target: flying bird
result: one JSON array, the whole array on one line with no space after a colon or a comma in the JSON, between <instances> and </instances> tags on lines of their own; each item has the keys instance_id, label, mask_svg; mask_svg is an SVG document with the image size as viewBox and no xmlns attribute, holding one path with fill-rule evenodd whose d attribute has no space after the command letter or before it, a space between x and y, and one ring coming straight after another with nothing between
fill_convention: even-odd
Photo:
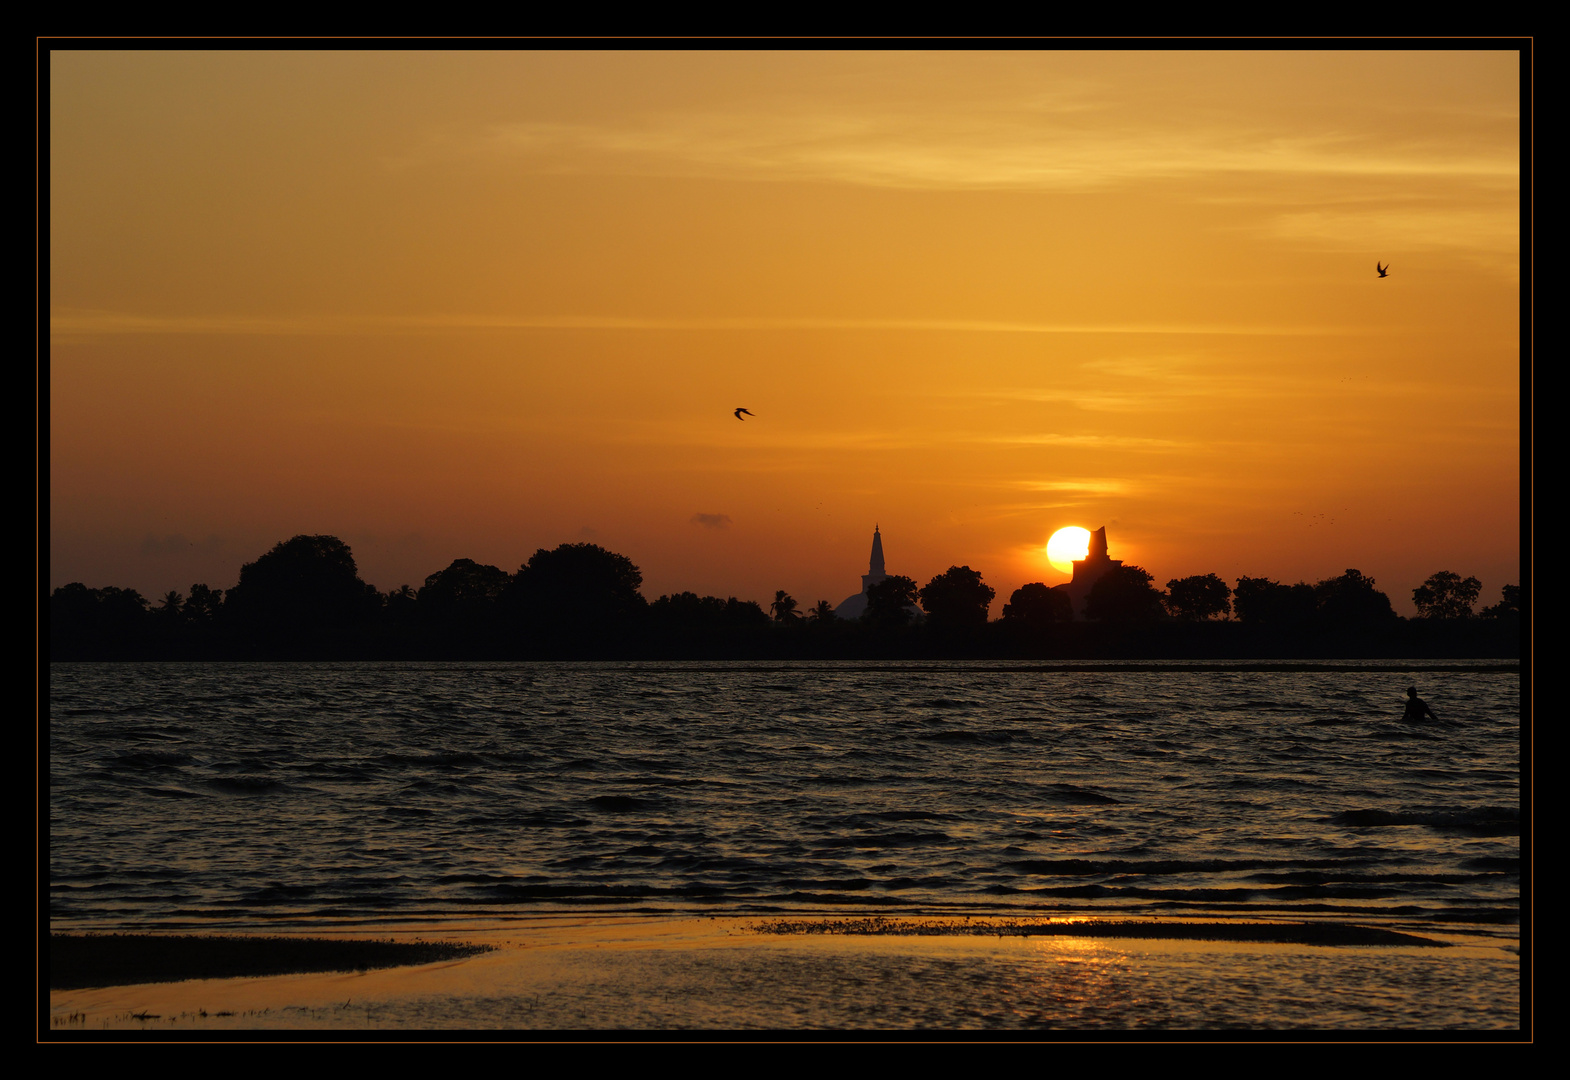
<instances>
[{"instance_id":1,"label":"flying bird","mask_svg":"<svg viewBox=\"0 0 1570 1080\"><path fill-rule=\"evenodd\" d=\"M1376 259L1376 269L1380 278L1384 278L1388 276L1389 265L1380 265Z\"/></svg>"},{"instance_id":2,"label":"flying bird","mask_svg":"<svg viewBox=\"0 0 1570 1080\"><path fill-rule=\"evenodd\" d=\"M744 415L751 416L755 415L745 408L737 408L735 411L735 415L738 420L744 420Z\"/></svg>"}]
</instances>

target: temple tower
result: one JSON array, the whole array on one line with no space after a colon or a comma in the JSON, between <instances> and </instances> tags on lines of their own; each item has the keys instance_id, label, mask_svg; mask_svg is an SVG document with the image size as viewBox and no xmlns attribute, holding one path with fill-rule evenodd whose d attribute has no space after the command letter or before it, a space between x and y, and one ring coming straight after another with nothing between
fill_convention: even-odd
<instances>
[{"instance_id":1,"label":"temple tower","mask_svg":"<svg viewBox=\"0 0 1570 1080\"><path fill-rule=\"evenodd\" d=\"M1095 583L1112 568L1122 566L1122 561L1109 559L1105 526L1091 533L1086 559L1073 561L1073 574L1071 582L1060 587L1069 594L1075 621L1083 620L1085 600Z\"/></svg>"},{"instance_id":2,"label":"temple tower","mask_svg":"<svg viewBox=\"0 0 1570 1080\"><path fill-rule=\"evenodd\" d=\"M876 523L869 562L869 573L863 576L863 594L872 585L886 579L884 555L878 526Z\"/></svg>"},{"instance_id":3,"label":"temple tower","mask_svg":"<svg viewBox=\"0 0 1570 1080\"><path fill-rule=\"evenodd\" d=\"M864 614L867 602L867 589L886 579L884 555L879 528L875 525L869 562L869 572L862 576L862 588L859 593L845 599L835 610L836 617L843 619L858 619Z\"/></svg>"}]
</instances>

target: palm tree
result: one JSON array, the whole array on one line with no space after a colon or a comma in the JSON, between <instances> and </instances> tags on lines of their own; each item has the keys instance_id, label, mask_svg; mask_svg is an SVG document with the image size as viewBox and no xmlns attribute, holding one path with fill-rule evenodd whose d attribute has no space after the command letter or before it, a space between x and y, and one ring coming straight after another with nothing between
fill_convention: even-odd
<instances>
[{"instance_id":1,"label":"palm tree","mask_svg":"<svg viewBox=\"0 0 1570 1080\"><path fill-rule=\"evenodd\" d=\"M771 606L771 610L776 621L784 622L793 621L801 616L797 613L798 602L783 590L777 590L775 599Z\"/></svg>"}]
</instances>

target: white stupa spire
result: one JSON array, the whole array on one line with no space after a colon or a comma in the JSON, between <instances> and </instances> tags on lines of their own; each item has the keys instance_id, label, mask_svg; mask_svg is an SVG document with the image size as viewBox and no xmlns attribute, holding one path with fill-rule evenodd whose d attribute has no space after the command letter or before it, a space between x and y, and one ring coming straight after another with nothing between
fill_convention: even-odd
<instances>
[{"instance_id":1,"label":"white stupa spire","mask_svg":"<svg viewBox=\"0 0 1570 1080\"><path fill-rule=\"evenodd\" d=\"M869 588L887 578L884 555L879 525L875 525L869 562L868 573L862 575L862 590L842 602L835 610L838 617L844 619L859 619L865 611L867 601L866 594Z\"/></svg>"}]
</instances>

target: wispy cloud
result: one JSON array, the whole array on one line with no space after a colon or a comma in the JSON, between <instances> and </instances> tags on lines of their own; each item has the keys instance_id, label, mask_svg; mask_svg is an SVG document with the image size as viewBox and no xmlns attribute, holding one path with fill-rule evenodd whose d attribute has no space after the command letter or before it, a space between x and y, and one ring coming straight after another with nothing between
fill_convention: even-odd
<instances>
[{"instance_id":1,"label":"wispy cloud","mask_svg":"<svg viewBox=\"0 0 1570 1080\"><path fill-rule=\"evenodd\" d=\"M1310 129L1292 133L1273 132L1244 108L1208 123L1173 125L1169 117L1086 98L1077 101L969 103L964 109L882 107L853 109L818 102L760 103L725 111L668 111L632 121L585 123L527 121L493 126L479 138L480 148L512 156L534 171L632 173L720 178L835 182L884 187L951 190L992 189L1090 191L1143 180L1222 175L1380 177L1462 177L1480 180L1507 180L1519 171L1514 155L1485 146L1382 139L1374 135Z\"/></svg>"},{"instance_id":2,"label":"wispy cloud","mask_svg":"<svg viewBox=\"0 0 1570 1080\"><path fill-rule=\"evenodd\" d=\"M1343 250L1352 245L1372 252L1387 251L1423 252L1441 249L1459 249L1478 253L1490 268L1512 274L1519 273L1520 225L1518 194L1513 188L1490 201L1492 205L1459 207L1437 199L1428 203L1403 206L1330 206L1284 211L1271 216L1269 233L1295 245L1323 250Z\"/></svg>"},{"instance_id":3,"label":"wispy cloud","mask_svg":"<svg viewBox=\"0 0 1570 1080\"><path fill-rule=\"evenodd\" d=\"M1136 486L1125 480L1102 478L1082 479L1022 480L1015 483L1016 487L1032 491L1053 492L1090 495L1125 495L1133 493Z\"/></svg>"},{"instance_id":4,"label":"wispy cloud","mask_svg":"<svg viewBox=\"0 0 1570 1080\"><path fill-rule=\"evenodd\" d=\"M690 521L694 524L710 529L724 529L729 527L732 522L730 515L706 513L700 512L693 515Z\"/></svg>"},{"instance_id":5,"label":"wispy cloud","mask_svg":"<svg viewBox=\"0 0 1570 1080\"><path fill-rule=\"evenodd\" d=\"M1369 243L1406 250L1425 241L1494 250L1509 246L1520 228L1506 213L1471 209L1478 195L1516 199L1520 174L1519 114L1503 104L1496 86L1485 108L1446 94L1388 95L1372 104L1325 68L1305 83L1258 68L1231 80L1219 70L1246 59L1189 57L1163 81L1135 63L1112 62L1099 78L1078 78L1035 67L1018 81L971 71L962 83L910 66L889 73L896 89L884 96L835 97L833 88L737 100L722 108L652 106L641 114L572 121L524 119L496 124L446 145L440 153L494 158L535 174L588 174L836 184L909 190L1080 193L1113 191L1139 185L1183 183L1190 199L1257 205L1265 216L1258 226L1284 237ZM1317 209L1338 196L1367 196L1373 188L1444 195L1433 208L1371 222Z\"/></svg>"},{"instance_id":6,"label":"wispy cloud","mask_svg":"<svg viewBox=\"0 0 1570 1080\"><path fill-rule=\"evenodd\" d=\"M1084 434L1030 433L1026 434L981 437L978 441L1009 445L1047 445L1073 447L1161 452L1182 448L1193 444L1174 440L1129 436L1096 435Z\"/></svg>"},{"instance_id":7,"label":"wispy cloud","mask_svg":"<svg viewBox=\"0 0 1570 1080\"><path fill-rule=\"evenodd\" d=\"M51 312L50 333L57 340L99 336L159 334L172 335L355 335L466 330L737 331L821 330L826 331L867 330L956 332L987 334L1128 334L1262 336L1322 335L1336 331L1322 327L1247 325L1107 324L980 320L799 317L756 317L700 318L591 315L495 315L449 314L386 316L283 316L213 315L167 316L118 311L60 308Z\"/></svg>"}]
</instances>

